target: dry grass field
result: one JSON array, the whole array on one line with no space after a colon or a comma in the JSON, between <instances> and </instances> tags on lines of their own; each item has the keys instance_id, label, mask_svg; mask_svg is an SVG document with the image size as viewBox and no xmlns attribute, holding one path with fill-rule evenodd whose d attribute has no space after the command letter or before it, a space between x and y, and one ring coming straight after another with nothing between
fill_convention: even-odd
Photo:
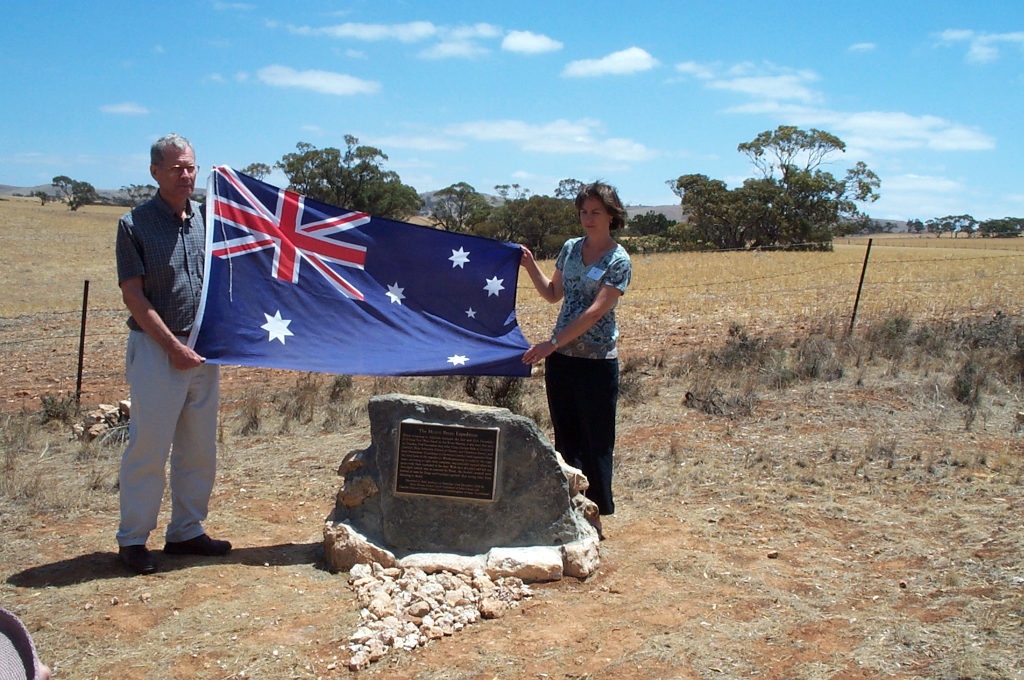
<instances>
[{"instance_id":1,"label":"dry grass field","mask_svg":"<svg viewBox=\"0 0 1024 680\"><path fill-rule=\"evenodd\" d=\"M708 253L634 257L634 282L619 308L623 357L615 487L619 512L606 521L601 570L588 580L536 585L533 598L503 618L479 623L410 653L393 652L358 675L377 678L691 679L1024 678L1024 259L1024 241L904 237L874 238L854 333L847 334L867 239L844 240L830 253ZM345 575L324 571L319 550L323 520L333 505L341 457L369 441L365 402L374 393L405 391L467 400L460 380L353 378L227 367L223 371L219 475L207 528L237 548L224 560L157 555L163 569L152 577L129 577L115 561L117 438L87 444L70 439L65 400L75 387L82 281L91 280L82 406L127 396L121 369L125 332L114 276L112 238L119 209L86 207L77 212L11 197L0 204L0 605L19 613L58 678L346 678L346 643L359 618ZM546 338L558 308L539 302L525 279L520 282L519 320L528 338ZM514 406L549 430L541 379L524 380ZM159 549L162 523L149 544Z\"/></svg>"}]
</instances>

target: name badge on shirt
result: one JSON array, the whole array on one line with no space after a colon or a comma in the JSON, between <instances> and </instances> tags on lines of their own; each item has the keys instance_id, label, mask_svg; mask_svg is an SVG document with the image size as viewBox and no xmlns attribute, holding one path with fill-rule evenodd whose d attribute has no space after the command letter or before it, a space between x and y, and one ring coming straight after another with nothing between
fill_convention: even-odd
<instances>
[{"instance_id":1,"label":"name badge on shirt","mask_svg":"<svg viewBox=\"0 0 1024 680\"><path fill-rule=\"evenodd\" d=\"M587 274L588 278L593 280L598 281L602 278L605 273L605 270L597 267L592 267Z\"/></svg>"}]
</instances>

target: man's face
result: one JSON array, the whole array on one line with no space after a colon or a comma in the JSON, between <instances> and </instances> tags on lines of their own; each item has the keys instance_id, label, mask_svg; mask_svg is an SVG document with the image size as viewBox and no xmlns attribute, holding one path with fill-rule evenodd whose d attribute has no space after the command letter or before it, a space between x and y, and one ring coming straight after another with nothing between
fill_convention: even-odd
<instances>
[{"instance_id":1,"label":"man's face","mask_svg":"<svg viewBox=\"0 0 1024 680\"><path fill-rule=\"evenodd\" d=\"M157 165L151 165L151 174L157 183L162 197L168 202L176 204L183 203L193 194L197 173L194 153L191 148L179 149L168 147L164 153L164 157L161 163Z\"/></svg>"}]
</instances>

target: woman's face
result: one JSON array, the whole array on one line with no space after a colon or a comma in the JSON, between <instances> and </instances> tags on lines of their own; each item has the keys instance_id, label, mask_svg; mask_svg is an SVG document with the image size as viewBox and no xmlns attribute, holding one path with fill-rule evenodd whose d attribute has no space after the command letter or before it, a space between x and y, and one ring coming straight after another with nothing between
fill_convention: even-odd
<instances>
[{"instance_id":1,"label":"woman's face","mask_svg":"<svg viewBox=\"0 0 1024 680\"><path fill-rule=\"evenodd\" d=\"M588 235L592 233L599 234L605 234L609 233L613 218L601 200L595 197L589 197L584 200L579 210L579 215L581 224Z\"/></svg>"}]
</instances>

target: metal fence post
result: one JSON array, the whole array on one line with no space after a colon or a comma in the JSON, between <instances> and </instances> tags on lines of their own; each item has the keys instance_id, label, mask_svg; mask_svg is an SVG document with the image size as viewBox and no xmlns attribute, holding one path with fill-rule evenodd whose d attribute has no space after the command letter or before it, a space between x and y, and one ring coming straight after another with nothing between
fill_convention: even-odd
<instances>
[{"instance_id":1,"label":"metal fence post","mask_svg":"<svg viewBox=\"0 0 1024 680\"><path fill-rule=\"evenodd\" d=\"M848 334L852 334L856 318L864 280L872 243L873 239L869 239L864 258L861 274L854 305L848 332Z\"/></svg>"},{"instance_id":2,"label":"metal fence post","mask_svg":"<svg viewBox=\"0 0 1024 680\"><path fill-rule=\"evenodd\" d=\"M75 396L76 408L80 409L80 404L84 358L84 347L86 326L89 286L89 280L85 280L83 290L82 306L80 328L80 332L77 375Z\"/></svg>"}]
</instances>

